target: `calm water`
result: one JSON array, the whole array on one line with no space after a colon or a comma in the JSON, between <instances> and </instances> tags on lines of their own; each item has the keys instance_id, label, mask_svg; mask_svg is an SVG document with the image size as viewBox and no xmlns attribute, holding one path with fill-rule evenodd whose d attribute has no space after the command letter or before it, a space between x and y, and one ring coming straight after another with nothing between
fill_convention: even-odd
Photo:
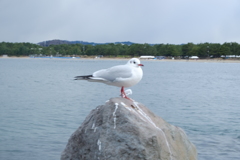
<instances>
[{"instance_id":1,"label":"calm water","mask_svg":"<svg viewBox=\"0 0 240 160\"><path fill-rule=\"evenodd\" d=\"M119 96L120 92L119 88L97 83L93 83L82 81L74 81L73 76L88 74L96 70L110 67L114 65L127 63L126 61L116 60L112 61L96 60L42 59L0 59L0 160L44 160L42 159L54 160L59 159L62 151L65 147L69 137L81 124L90 111L97 106L105 103L109 98ZM205 63L183 62L143 61L144 67L144 76L141 82L135 86L131 87L133 93L130 97L144 104L159 116L163 118L168 122L184 129L192 142L196 145L199 155L199 160L225 160L240 159L240 100L239 96L240 88L240 63Z\"/></svg>"}]
</instances>

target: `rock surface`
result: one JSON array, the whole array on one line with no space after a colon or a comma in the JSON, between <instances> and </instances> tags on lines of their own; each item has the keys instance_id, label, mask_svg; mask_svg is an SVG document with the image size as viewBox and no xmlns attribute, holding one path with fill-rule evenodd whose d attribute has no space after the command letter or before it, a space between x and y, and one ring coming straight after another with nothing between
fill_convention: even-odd
<instances>
[{"instance_id":1,"label":"rock surface","mask_svg":"<svg viewBox=\"0 0 240 160\"><path fill-rule=\"evenodd\" d=\"M197 152L195 147L189 140L184 131L180 128L172 125L168 123L161 118L155 115L147 108L143 105L137 102L132 102L123 98L111 98L106 104L99 106L90 113L82 124L71 136L66 147L61 156L61 160L197 160Z\"/></svg>"}]
</instances>

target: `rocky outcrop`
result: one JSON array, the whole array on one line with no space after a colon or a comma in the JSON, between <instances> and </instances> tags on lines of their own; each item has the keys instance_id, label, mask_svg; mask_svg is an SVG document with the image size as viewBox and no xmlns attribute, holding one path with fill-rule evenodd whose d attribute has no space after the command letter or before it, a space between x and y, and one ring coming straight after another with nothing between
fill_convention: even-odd
<instances>
[{"instance_id":1,"label":"rocky outcrop","mask_svg":"<svg viewBox=\"0 0 240 160\"><path fill-rule=\"evenodd\" d=\"M161 118L155 115L147 108L143 105L137 102L132 102L123 98L112 98L103 105L99 106L90 113L82 124L71 136L66 147L61 156L61 160L136 160L193 160L197 159L197 152L195 147L189 140L184 131L180 128L172 125L168 123Z\"/></svg>"}]
</instances>

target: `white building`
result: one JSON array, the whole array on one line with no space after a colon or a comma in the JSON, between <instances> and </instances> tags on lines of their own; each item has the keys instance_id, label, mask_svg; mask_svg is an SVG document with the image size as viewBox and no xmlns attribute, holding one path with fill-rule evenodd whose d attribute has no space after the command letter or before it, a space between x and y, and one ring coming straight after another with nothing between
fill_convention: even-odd
<instances>
[{"instance_id":1,"label":"white building","mask_svg":"<svg viewBox=\"0 0 240 160\"><path fill-rule=\"evenodd\" d=\"M140 56L140 59L154 59L156 57L154 56Z\"/></svg>"},{"instance_id":2,"label":"white building","mask_svg":"<svg viewBox=\"0 0 240 160\"><path fill-rule=\"evenodd\" d=\"M192 59L199 59L199 57L197 56L192 56L188 58Z\"/></svg>"}]
</instances>

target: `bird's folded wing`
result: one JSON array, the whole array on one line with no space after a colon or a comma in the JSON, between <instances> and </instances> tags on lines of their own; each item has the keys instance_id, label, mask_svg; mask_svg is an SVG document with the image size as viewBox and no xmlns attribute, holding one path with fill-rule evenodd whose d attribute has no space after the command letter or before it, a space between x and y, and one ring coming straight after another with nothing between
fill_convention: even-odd
<instances>
[{"instance_id":1,"label":"bird's folded wing","mask_svg":"<svg viewBox=\"0 0 240 160\"><path fill-rule=\"evenodd\" d=\"M113 81L117 79L118 78L130 78L132 75L132 71L131 67L127 67L126 65L120 65L118 66L112 67L108 69L105 69L94 72L93 75L94 78L100 78L104 79L108 81Z\"/></svg>"}]
</instances>

